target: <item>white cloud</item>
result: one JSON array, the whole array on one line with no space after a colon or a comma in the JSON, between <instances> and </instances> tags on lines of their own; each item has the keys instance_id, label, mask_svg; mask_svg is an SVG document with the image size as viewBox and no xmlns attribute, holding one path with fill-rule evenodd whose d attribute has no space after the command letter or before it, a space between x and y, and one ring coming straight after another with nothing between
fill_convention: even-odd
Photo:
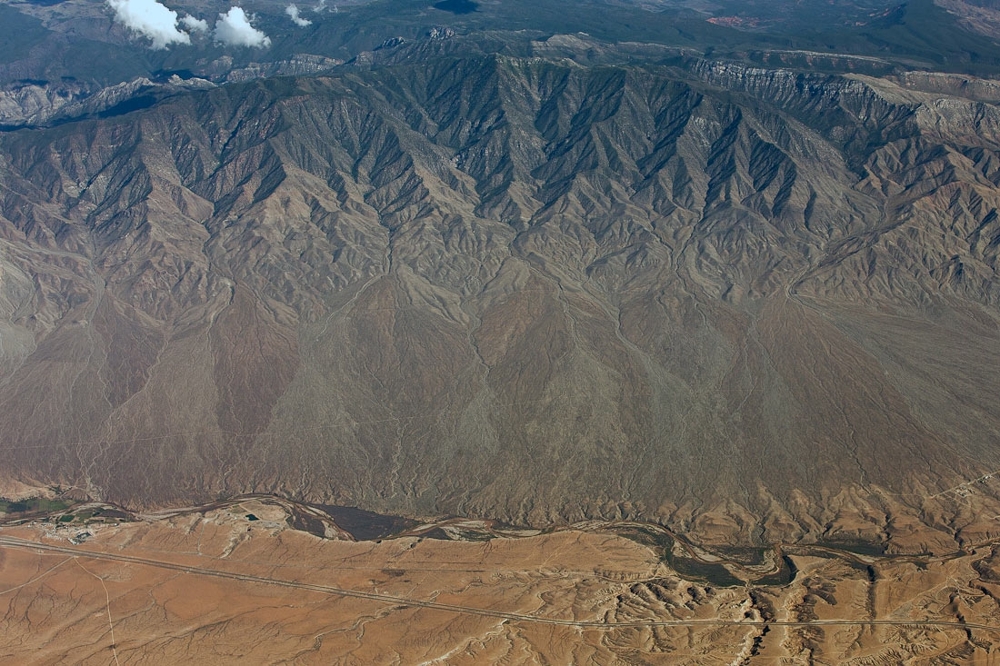
<instances>
[{"instance_id":1,"label":"white cloud","mask_svg":"<svg viewBox=\"0 0 1000 666\"><path fill-rule=\"evenodd\" d=\"M300 13L298 7L294 4L289 4L285 10L286 13L297 26L304 27L311 25L312 21L300 17Z\"/></svg>"},{"instance_id":2,"label":"white cloud","mask_svg":"<svg viewBox=\"0 0 1000 666\"><path fill-rule=\"evenodd\" d=\"M107 0L107 5L114 10L116 21L152 40L152 49L163 49L173 43L190 44L190 36L177 28L178 17L175 11L169 9L155 0Z\"/></svg>"},{"instance_id":3,"label":"white cloud","mask_svg":"<svg viewBox=\"0 0 1000 666\"><path fill-rule=\"evenodd\" d=\"M314 11L318 13L324 11L326 7L326 0L319 0L318 4L316 4L313 10Z\"/></svg>"},{"instance_id":4,"label":"white cloud","mask_svg":"<svg viewBox=\"0 0 1000 666\"><path fill-rule=\"evenodd\" d=\"M269 47L272 41L261 31L253 28L249 18L241 7L234 6L225 14L220 13L215 26L214 35L217 42L232 46Z\"/></svg>"},{"instance_id":5,"label":"white cloud","mask_svg":"<svg viewBox=\"0 0 1000 666\"><path fill-rule=\"evenodd\" d=\"M180 23L191 32L208 32L209 28L207 21L187 15L180 19Z\"/></svg>"}]
</instances>

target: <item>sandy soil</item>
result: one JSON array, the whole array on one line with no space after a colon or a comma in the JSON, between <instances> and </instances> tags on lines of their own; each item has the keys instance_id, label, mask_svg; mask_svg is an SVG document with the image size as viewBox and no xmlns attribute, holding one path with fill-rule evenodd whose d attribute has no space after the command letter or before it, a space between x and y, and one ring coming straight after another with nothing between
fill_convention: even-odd
<instances>
[{"instance_id":1,"label":"sandy soil","mask_svg":"<svg viewBox=\"0 0 1000 666\"><path fill-rule=\"evenodd\" d=\"M0 664L430 664L537 663L802 664L999 663L1000 619L1000 554L989 544L952 557L871 557L817 548L786 548L782 554L798 569L791 584L721 587L682 578L663 563L658 552L599 523L528 537L467 541L406 537L367 542L320 538L288 527L286 507L254 500L219 508L86 528L38 523L0 529ZM76 544L68 541L85 530L93 535Z\"/></svg>"}]
</instances>

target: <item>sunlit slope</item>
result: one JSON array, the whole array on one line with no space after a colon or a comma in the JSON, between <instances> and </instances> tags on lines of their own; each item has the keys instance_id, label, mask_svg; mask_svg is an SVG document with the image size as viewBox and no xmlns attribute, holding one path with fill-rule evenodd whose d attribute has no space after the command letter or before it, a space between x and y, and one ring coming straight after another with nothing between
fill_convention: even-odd
<instances>
[{"instance_id":1,"label":"sunlit slope","mask_svg":"<svg viewBox=\"0 0 1000 666\"><path fill-rule=\"evenodd\" d=\"M39 482L73 484L102 499L141 505L184 502L251 490L410 514L467 514L542 525L590 516L659 519L709 538L771 541L827 532L890 539L898 525L920 524L949 535L973 529L974 511L951 495L929 496L1000 467L998 285L998 110L990 104L905 90L883 80L802 75L693 61L682 67L582 66L565 61L488 55L349 69L329 78L274 79L179 96L130 115L0 136L0 429L5 473Z\"/></svg>"}]
</instances>

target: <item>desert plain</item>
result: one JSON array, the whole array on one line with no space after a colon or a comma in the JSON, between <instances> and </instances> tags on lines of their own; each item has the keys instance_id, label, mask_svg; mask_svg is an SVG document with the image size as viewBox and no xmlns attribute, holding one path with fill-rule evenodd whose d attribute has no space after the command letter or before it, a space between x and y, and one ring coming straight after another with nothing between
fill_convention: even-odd
<instances>
[{"instance_id":1,"label":"desert plain","mask_svg":"<svg viewBox=\"0 0 1000 666\"><path fill-rule=\"evenodd\" d=\"M98 503L79 505L60 517L6 523L0 530L0 664L482 664L486 663L615 664L996 664L1000 628L1000 546L988 543L941 555L883 555L818 546L787 546L759 551L709 551L676 541L655 525L595 521L542 532L459 518L425 525L409 524L394 537L357 541L320 509L273 498L249 497L197 508L133 517ZM684 576L669 565L686 562Z\"/></svg>"}]
</instances>

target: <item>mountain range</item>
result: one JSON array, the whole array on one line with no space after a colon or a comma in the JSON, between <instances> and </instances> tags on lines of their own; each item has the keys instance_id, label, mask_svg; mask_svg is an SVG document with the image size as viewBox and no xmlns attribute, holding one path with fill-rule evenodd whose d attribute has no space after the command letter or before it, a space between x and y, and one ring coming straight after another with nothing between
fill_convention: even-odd
<instances>
[{"instance_id":1,"label":"mountain range","mask_svg":"<svg viewBox=\"0 0 1000 666\"><path fill-rule=\"evenodd\" d=\"M250 492L414 516L464 515L542 527L593 518L654 520L705 542L751 544L798 540L875 541L903 551L995 533L983 507L1000 507L988 477L973 508L962 485L1000 468L998 253L1000 246L1000 89L987 79L931 72L825 73L721 60L660 44L612 44L583 35L528 36L494 32L391 44L321 73L174 89L143 104L0 134L0 426L5 474L24 482L74 488L90 497L134 508L191 503Z\"/></svg>"}]
</instances>

